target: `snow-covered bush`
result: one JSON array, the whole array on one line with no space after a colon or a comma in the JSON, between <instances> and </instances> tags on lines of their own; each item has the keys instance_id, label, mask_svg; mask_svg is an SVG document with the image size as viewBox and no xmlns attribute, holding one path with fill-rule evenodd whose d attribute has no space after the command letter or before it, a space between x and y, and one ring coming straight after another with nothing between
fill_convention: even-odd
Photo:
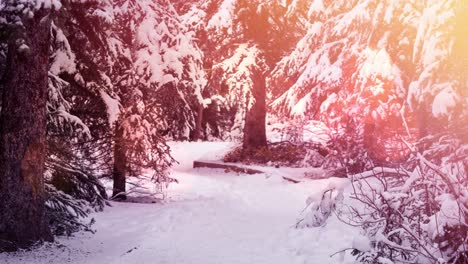
<instances>
[{"instance_id":1,"label":"snow-covered bush","mask_svg":"<svg viewBox=\"0 0 468 264\"><path fill-rule=\"evenodd\" d=\"M316 227L325 225L333 211L340 220L347 224L362 227L362 236L357 238L351 251L358 261L364 263L466 263L468 259L468 174L468 141L465 134L468 128L467 123L462 122L462 120L452 120L453 127L449 127L446 132L426 137L415 143L404 142L410 153L408 160L400 163L398 167L385 167L373 166L366 171L354 174L347 169L346 173L351 181L351 193L344 201L340 189L327 188L319 197L310 197L307 201L307 208L296 226L300 228L305 227Z\"/></svg>"},{"instance_id":2,"label":"snow-covered bush","mask_svg":"<svg viewBox=\"0 0 468 264\"><path fill-rule=\"evenodd\" d=\"M307 120L303 118L297 118L295 119L287 120L283 120L282 123L285 124L280 127L275 127L274 126L273 131L278 133L281 141L288 141L292 143L299 144L304 143L304 138L305 126L307 122Z\"/></svg>"},{"instance_id":3,"label":"snow-covered bush","mask_svg":"<svg viewBox=\"0 0 468 264\"><path fill-rule=\"evenodd\" d=\"M343 188L328 188L322 192L320 197L309 197L306 202L306 207L303 211L303 217L298 220L296 224L296 228L317 227L325 225L327 220L342 202L344 197L343 196Z\"/></svg>"},{"instance_id":4,"label":"snow-covered bush","mask_svg":"<svg viewBox=\"0 0 468 264\"><path fill-rule=\"evenodd\" d=\"M468 224L467 220L468 206L467 170L468 162L468 143L461 140L461 134L445 134L421 141L422 144L427 144L427 140L433 141L424 151L420 152L415 148L409 161L399 168L391 168L377 167L369 171L351 176L354 191L351 198L358 201L364 208L350 207L341 213L354 225L361 225L372 246L366 250L354 249L353 254L363 263L386 263L390 260L397 263L401 262L410 263L465 263L468 259Z\"/></svg>"},{"instance_id":5,"label":"snow-covered bush","mask_svg":"<svg viewBox=\"0 0 468 264\"><path fill-rule=\"evenodd\" d=\"M330 128L329 135L330 140L327 143L328 154L325 159L323 167L329 169L338 169L336 168L344 169L350 173L355 173L360 172L371 167L371 162L368 156L367 150L364 145L364 125L349 116L342 116L339 126Z\"/></svg>"}]
</instances>

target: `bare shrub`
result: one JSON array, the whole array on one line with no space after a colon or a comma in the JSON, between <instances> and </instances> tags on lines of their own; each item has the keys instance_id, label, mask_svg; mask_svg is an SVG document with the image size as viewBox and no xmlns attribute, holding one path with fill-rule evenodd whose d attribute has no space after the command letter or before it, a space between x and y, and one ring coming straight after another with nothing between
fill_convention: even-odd
<instances>
[{"instance_id":1,"label":"bare shrub","mask_svg":"<svg viewBox=\"0 0 468 264\"><path fill-rule=\"evenodd\" d=\"M356 242L351 251L358 261L364 263L444 263L461 264L468 263L468 175L468 145L463 131L467 131L465 127L425 138L414 145L405 142L412 155L397 167L376 167L360 173L348 173L352 188L349 200L341 201L339 192L332 189L324 192L319 202L308 203L309 212L298 222L297 227L315 227L324 225L333 211L340 220L350 225L362 228L363 236Z\"/></svg>"},{"instance_id":2,"label":"bare shrub","mask_svg":"<svg viewBox=\"0 0 468 264\"><path fill-rule=\"evenodd\" d=\"M344 206L339 214L347 223L362 227L369 240L371 247L366 252L355 248L352 253L356 256L359 261L366 263L385 263L389 260L404 263L467 263L468 251L468 230L467 215L468 211L467 166L468 157L467 152L467 144L447 135L441 137L422 153L412 148L413 154L409 161L399 168L375 168L369 171L351 176L353 189L351 198L358 201L363 207Z\"/></svg>"}]
</instances>

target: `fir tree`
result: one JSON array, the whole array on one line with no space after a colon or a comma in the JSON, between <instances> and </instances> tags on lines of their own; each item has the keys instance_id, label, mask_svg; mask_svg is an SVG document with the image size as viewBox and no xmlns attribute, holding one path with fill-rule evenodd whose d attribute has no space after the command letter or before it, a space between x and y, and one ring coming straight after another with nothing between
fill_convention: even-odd
<instances>
[{"instance_id":1,"label":"fir tree","mask_svg":"<svg viewBox=\"0 0 468 264\"><path fill-rule=\"evenodd\" d=\"M0 117L0 166L1 170L0 185L0 251L8 251L30 246L41 241L52 241L52 237L45 211L45 202L44 173L46 145L46 113L48 73L51 22L54 11L60 8L60 4L54 2L52 6L41 6L32 1L28 1L21 5L15 1L8 1L0 5L1 31L6 32L7 52L3 75L1 76L2 90L2 107Z\"/></svg>"}]
</instances>

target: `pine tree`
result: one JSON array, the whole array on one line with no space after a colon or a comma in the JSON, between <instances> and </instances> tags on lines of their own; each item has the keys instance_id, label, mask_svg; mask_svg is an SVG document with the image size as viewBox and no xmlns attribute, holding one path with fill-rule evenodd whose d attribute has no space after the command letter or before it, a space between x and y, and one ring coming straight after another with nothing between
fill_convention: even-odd
<instances>
[{"instance_id":1,"label":"pine tree","mask_svg":"<svg viewBox=\"0 0 468 264\"><path fill-rule=\"evenodd\" d=\"M46 205L51 227L54 234L59 235L68 235L82 229L89 230L90 223L83 223L81 218L85 218L89 213L91 209L102 210L106 203L107 195L99 178L110 174L109 164L111 165L110 131L107 121L106 105L101 96L101 89L108 84L108 79L105 74L108 64L109 59L106 40L111 14L106 1L94 2L65 2L53 22L51 34L52 40L49 73L48 101L47 106L47 153L45 178L48 197Z\"/></svg>"},{"instance_id":2,"label":"pine tree","mask_svg":"<svg viewBox=\"0 0 468 264\"><path fill-rule=\"evenodd\" d=\"M7 251L30 246L39 241L52 241L52 237L45 212L44 170L46 149L46 114L50 37L51 23L54 10L59 9L60 5L56 3L48 7L42 7L33 1L26 2L21 5L14 1L8 1L0 5L0 17L4 20L1 25L2 32L8 32L6 37L8 48L5 69L2 76L2 106L0 118L0 166L1 170L0 185L0 251Z\"/></svg>"},{"instance_id":3,"label":"pine tree","mask_svg":"<svg viewBox=\"0 0 468 264\"><path fill-rule=\"evenodd\" d=\"M461 91L455 83L456 72L447 69L454 34L451 28L454 24L453 8L456 1L422 3L411 5L404 2L386 1L316 1L312 3L305 2L308 22L303 25L307 32L289 55L284 57L274 70L269 84L272 89L272 94L279 94L272 101L271 106L278 114L290 117L321 119L337 132L346 131L345 124L354 124L354 128L348 130L356 140L346 148L363 149L367 152L354 155L369 156L376 161L384 161L388 158L397 160L403 157L387 157L388 152L381 148L399 137L421 137L441 129L437 126L427 126L430 122L438 119L437 108L444 98L450 98L450 106L440 104L442 112L450 112L462 106ZM436 14L437 19L428 19ZM405 128L405 121L408 126L410 131ZM401 152L395 149L393 153Z\"/></svg>"},{"instance_id":4,"label":"pine tree","mask_svg":"<svg viewBox=\"0 0 468 264\"><path fill-rule=\"evenodd\" d=\"M115 38L122 52L117 62L113 67L114 93L119 98L120 108L119 117L115 123L114 144L114 196L119 195L124 198L126 176L141 174L142 169L149 168L155 170L154 177L156 181L163 182L167 180L166 171L173 161L163 135L176 139L189 139L196 129L196 116L199 106L203 102L201 93L206 81L201 66L201 53L194 41L192 32L188 31L181 23L177 13L168 1L121 1L114 7L120 11L116 13Z\"/></svg>"},{"instance_id":5,"label":"pine tree","mask_svg":"<svg viewBox=\"0 0 468 264\"><path fill-rule=\"evenodd\" d=\"M203 123L205 134L221 135L221 137L243 138L244 149L267 147L265 130L266 106L266 83L271 70L286 50L292 46L293 40L297 38L295 30L291 30L298 22L298 16L288 16L288 7L276 1L193 1L189 3L185 2L175 1L182 15L184 23L197 32L200 46L204 52L205 69L207 69L208 83L204 93L207 103L203 112Z\"/></svg>"}]
</instances>

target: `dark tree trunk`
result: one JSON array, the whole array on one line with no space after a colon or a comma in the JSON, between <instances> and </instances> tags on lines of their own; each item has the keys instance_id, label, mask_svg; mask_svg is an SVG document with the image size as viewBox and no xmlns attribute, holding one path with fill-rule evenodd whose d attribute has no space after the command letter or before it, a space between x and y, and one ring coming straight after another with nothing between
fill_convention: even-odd
<instances>
[{"instance_id":1,"label":"dark tree trunk","mask_svg":"<svg viewBox=\"0 0 468 264\"><path fill-rule=\"evenodd\" d=\"M46 124L46 111L51 20L47 11L37 11L33 19L23 21L24 28L15 28L9 36L7 62L2 81L2 107L0 117L0 251L8 251L28 247L40 241L53 241L45 212L45 201L44 176ZM24 39L24 45L19 41Z\"/></svg>"},{"instance_id":2,"label":"dark tree trunk","mask_svg":"<svg viewBox=\"0 0 468 264\"><path fill-rule=\"evenodd\" d=\"M266 129L265 125L266 119L266 88L265 77L263 73L259 70L254 70L253 89L252 93L253 97L247 100L254 100L253 104L250 108L250 110L247 106L245 121L243 141L243 150L247 151L264 147L267 148ZM251 101L246 103L248 107Z\"/></svg>"},{"instance_id":3,"label":"dark tree trunk","mask_svg":"<svg viewBox=\"0 0 468 264\"><path fill-rule=\"evenodd\" d=\"M363 143L364 147L368 152L369 156L372 160L376 158L378 154L383 154L378 151L383 149L382 146L377 146L376 143L377 138L375 134L375 130L376 130L375 124L368 121L364 123L363 139Z\"/></svg>"},{"instance_id":4,"label":"dark tree trunk","mask_svg":"<svg viewBox=\"0 0 468 264\"><path fill-rule=\"evenodd\" d=\"M429 115L428 111L424 110L426 109L425 103L422 103L416 111L416 120L418 131L418 139L421 139L427 136L428 134L428 115Z\"/></svg>"},{"instance_id":5,"label":"dark tree trunk","mask_svg":"<svg viewBox=\"0 0 468 264\"><path fill-rule=\"evenodd\" d=\"M197 116L195 129L193 139L193 141L197 141L199 140L201 136L202 128L203 116L204 108L202 103L199 104Z\"/></svg>"},{"instance_id":6,"label":"dark tree trunk","mask_svg":"<svg viewBox=\"0 0 468 264\"><path fill-rule=\"evenodd\" d=\"M126 146L124 138L124 129L116 122L116 132L114 136L115 137L114 144L114 153L113 176L113 199L122 200L126 200L126 177L127 167Z\"/></svg>"}]
</instances>

